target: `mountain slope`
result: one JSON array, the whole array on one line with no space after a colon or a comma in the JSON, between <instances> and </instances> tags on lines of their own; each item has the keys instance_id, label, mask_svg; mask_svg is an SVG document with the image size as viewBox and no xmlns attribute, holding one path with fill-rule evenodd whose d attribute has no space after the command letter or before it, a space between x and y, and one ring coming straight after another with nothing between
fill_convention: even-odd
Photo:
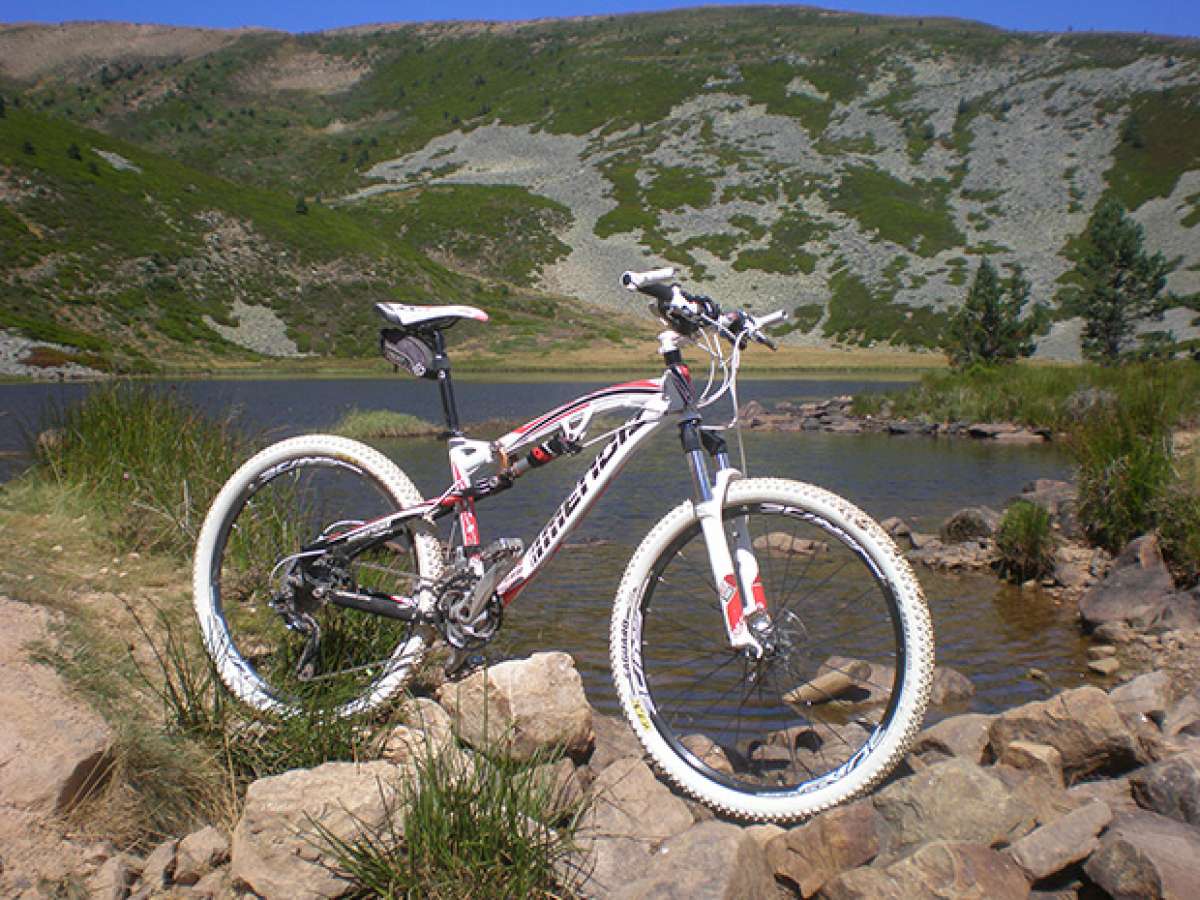
<instances>
[{"instance_id":1,"label":"mountain slope","mask_svg":"<svg viewBox=\"0 0 1200 900\"><path fill-rule=\"evenodd\" d=\"M1168 284L1180 299L1163 326L1182 338L1195 337L1200 272L1200 43L1140 36L1010 34L966 21L867 17L809 9L760 7L514 24L457 23L353 29L314 35L189 32L158 38L139 30L101 55L92 26L0 31L0 67L11 91L57 120L80 121L203 170L294 197L338 199L338 227L364 226L395 249L406 244L461 272L619 308L612 280L625 267L672 262L723 301L793 309L792 342L936 346L947 318L960 304L979 256L1026 268L1038 299L1062 319L1039 345L1043 355L1069 357L1077 353L1077 326L1058 305L1070 283L1071 253L1098 200L1110 191L1131 208L1146 230L1148 245L1178 262ZM305 332L288 300L273 301L295 336ZM18 40L33 50L11 64L4 52Z\"/></svg>"}]
</instances>

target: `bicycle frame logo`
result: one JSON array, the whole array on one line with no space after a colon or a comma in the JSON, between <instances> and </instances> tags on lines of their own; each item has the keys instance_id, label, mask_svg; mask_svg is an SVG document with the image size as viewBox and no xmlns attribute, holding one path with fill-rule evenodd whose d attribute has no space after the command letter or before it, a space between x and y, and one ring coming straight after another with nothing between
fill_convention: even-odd
<instances>
[{"instance_id":1,"label":"bicycle frame logo","mask_svg":"<svg viewBox=\"0 0 1200 900\"><path fill-rule=\"evenodd\" d=\"M624 425L615 432L612 439L599 453L525 553L518 565L496 589L505 606L511 602L561 545L566 536L590 509L645 435L655 430L652 426L661 422L636 421Z\"/></svg>"}]
</instances>

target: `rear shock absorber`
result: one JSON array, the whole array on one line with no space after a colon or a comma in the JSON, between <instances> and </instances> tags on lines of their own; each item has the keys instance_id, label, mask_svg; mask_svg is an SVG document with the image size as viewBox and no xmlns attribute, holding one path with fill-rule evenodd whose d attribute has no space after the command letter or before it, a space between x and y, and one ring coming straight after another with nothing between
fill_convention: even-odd
<instances>
[{"instance_id":1,"label":"rear shock absorber","mask_svg":"<svg viewBox=\"0 0 1200 900\"><path fill-rule=\"evenodd\" d=\"M472 499L479 499L505 490L512 486L513 482L532 469L546 465L562 455L579 453L582 449L582 444L560 432L547 440L535 446L526 454L501 471L476 481L471 487L467 495Z\"/></svg>"}]
</instances>

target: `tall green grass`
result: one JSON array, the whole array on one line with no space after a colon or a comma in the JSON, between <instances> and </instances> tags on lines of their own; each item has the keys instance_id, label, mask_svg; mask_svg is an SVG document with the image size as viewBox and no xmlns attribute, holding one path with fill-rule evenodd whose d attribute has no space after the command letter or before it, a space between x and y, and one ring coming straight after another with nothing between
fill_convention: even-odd
<instances>
[{"instance_id":1,"label":"tall green grass","mask_svg":"<svg viewBox=\"0 0 1200 900\"><path fill-rule=\"evenodd\" d=\"M172 392L120 382L95 388L81 404L52 409L46 417L47 428L35 443L36 474L81 491L97 505L107 520L111 537L124 549L160 551L183 557L190 554L207 508L220 487L246 455L249 443L229 421L210 418Z\"/></svg>"},{"instance_id":2,"label":"tall green grass","mask_svg":"<svg viewBox=\"0 0 1200 900\"><path fill-rule=\"evenodd\" d=\"M1177 362L1164 365L1143 364L1118 367L1021 365L1005 367L973 367L961 372L936 372L925 375L917 386L888 396L895 415L909 418L924 417L932 421L1010 422L1057 431L1067 430L1097 401L1112 400L1118 409L1132 402L1143 384L1152 381L1171 395L1177 420L1196 415L1200 408L1200 367L1190 362ZM856 397L855 410L876 411L884 397Z\"/></svg>"},{"instance_id":3,"label":"tall green grass","mask_svg":"<svg viewBox=\"0 0 1200 900\"><path fill-rule=\"evenodd\" d=\"M332 428L333 433L357 440L386 439L435 436L444 430L436 425L413 415L386 410L362 410L355 408L346 413Z\"/></svg>"}]
</instances>

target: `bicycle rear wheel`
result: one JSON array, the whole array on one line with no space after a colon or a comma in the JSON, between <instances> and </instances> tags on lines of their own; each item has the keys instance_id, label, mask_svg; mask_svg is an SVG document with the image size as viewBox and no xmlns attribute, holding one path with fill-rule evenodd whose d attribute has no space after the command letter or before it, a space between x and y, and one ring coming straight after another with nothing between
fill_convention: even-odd
<instances>
[{"instance_id":1,"label":"bicycle rear wheel","mask_svg":"<svg viewBox=\"0 0 1200 900\"><path fill-rule=\"evenodd\" d=\"M227 688L255 709L288 715L303 709L329 709L344 717L369 710L396 692L425 652L426 637L409 623L310 600L309 611L320 630L317 655L302 659L309 644L304 634L292 629L273 603L303 547L322 534L369 520L422 501L411 481L386 457L365 445L332 435L306 435L269 446L242 466L223 487L209 511L198 540L194 568L194 600L205 646ZM419 521L399 537L350 559L319 560L338 587L365 587L393 595L411 596L419 582L436 580L442 567L439 542Z\"/></svg>"},{"instance_id":2,"label":"bicycle rear wheel","mask_svg":"<svg viewBox=\"0 0 1200 900\"><path fill-rule=\"evenodd\" d=\"M933 639L928 612L913 573L882 529L848 502L812 485L774 479L734 481L722 509L728 535L745 528L752 540L771 619L766 651L760 660L730 647L701 529L691 503L682 504L657 524L632 557L618 592L611 632L613 675L624 710L637 736L664 773L686 791L715 808L747 818L784 821L811 815L866 791L889 772L912 743L926 707L933 666Z\"/></svg>"}]
</instances>

